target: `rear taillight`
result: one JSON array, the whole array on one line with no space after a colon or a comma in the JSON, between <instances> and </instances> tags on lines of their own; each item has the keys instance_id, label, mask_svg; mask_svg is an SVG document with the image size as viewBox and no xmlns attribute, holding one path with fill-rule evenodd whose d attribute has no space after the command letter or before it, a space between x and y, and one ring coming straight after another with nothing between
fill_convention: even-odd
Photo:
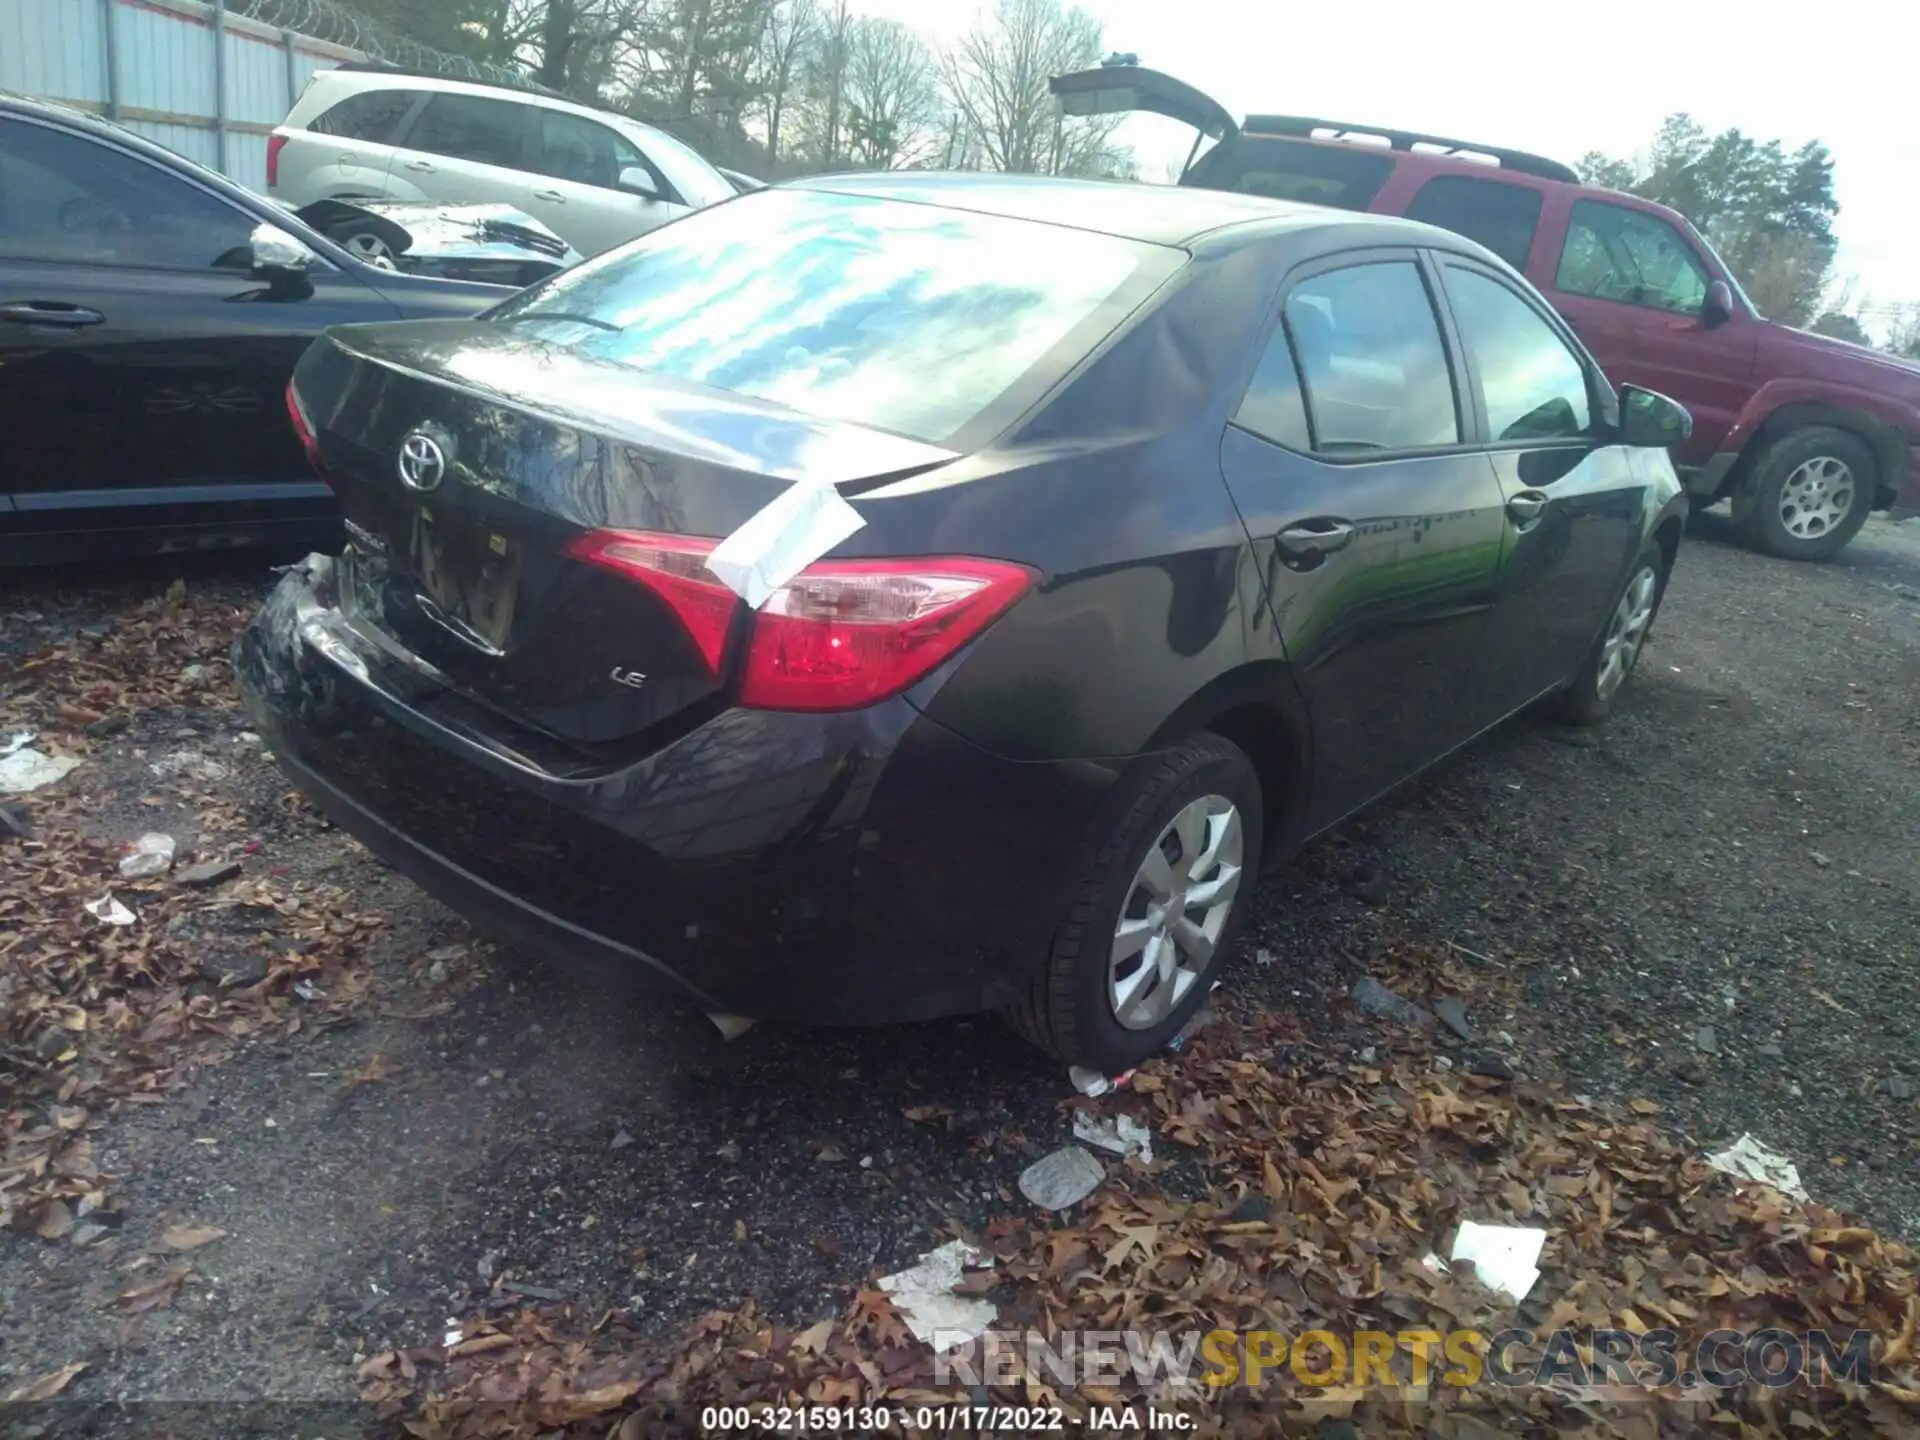
<instances>
[{"instance_id":1,"label":"rear taillight","mask_svg":"<svg viewBox=\"0 0 1920 1440\"><path fill-rule=\"evenodd\" d=\"M331 480L321 456L317 433L298 396L293 382L289 381L285 393L285 403L291 423L311 467L316 475L323 480Z\"/></svg>"},{"instance_id":2,"label":"rear taillight","mask_svg":"<svg viewBox=\"0 0 1920 1440\"><path fill-rule=\"evenodd\" d=\"M818 561L773 593L752 619L747 653L741 668L739 703L748 708L797 711L856 709L901 692L956 653L1015 603L1033 583L1033 573L1017 564L970 558ZM705 560L717 542L634 532L595 532L573 543L568 553L646 584L672 608L717 675L728 631L740 603L737 596L707 570Z\"/></svg>"},{"instance_id":3,"label":"rear taillight","mask_svg":"<svg viewBox=\"0 0 1920 1440\"><path fill-rule=\"evenodd\" d=\"M277 187L279 158L290 137L280 133L273 133L268 136L266 151L266 183L269 188Z\"/></svg>"}]
</instances>

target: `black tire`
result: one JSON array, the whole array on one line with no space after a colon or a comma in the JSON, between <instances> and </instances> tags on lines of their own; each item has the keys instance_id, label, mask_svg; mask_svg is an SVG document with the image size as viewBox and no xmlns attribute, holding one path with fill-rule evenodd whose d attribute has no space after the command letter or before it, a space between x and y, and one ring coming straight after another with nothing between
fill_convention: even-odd
<instances>
[{"instance_id":1,"label":"black tire","mask_svg":"<svg viewBox=\"0 0 1920 1440\"><path fill-rule=\"evenodd\" d=\"M1597 726L1611 717L1620 693L1642 654L1664 596L1670 568L1666 553L1656 541L1648 540L1640 550L1576 678L1555 699L1551 707L1558 718L1572 725ZM1601 680L1616 619L1632 590L1650 568L1653 576L1651 607L1626 665L1626 672L1612 689L1603 691Z\"/></svg>"},{"instance_id":2,"label":"black tire","mask_svg":"<svg viewBox=\"0 0 1920 1440\"><path fill-rule=\"evenodd\" d=\"M1064 1061L1111 1075L1130 1069L1164 1048L1206 999L1240 933L1260 859L1264 821L1260 780L1245 752L1223 738L1205 732L1134 766L1117 784L1099 830L1086 843L1064 921L1054 935L1049 954L1027 995L1001 1012L1015 1032ZM1135 893L1136 876L1151 847L1189 804L1211 794L1230 801L1241 818L1241 878L1208 962L1185 993L1164 1019L1146 1028L1130 1029L1120 1023L1109 1000L1109 959L1115 930Z\"/></svg>"},{"instance_id":3,"label":"black tire","mask_svg":"<svg viewBox=\"0 0 1920 1440\"><path fill-rule=\"evenodd\" d=\"M1845 547L1863 526L1877 499L1879 469L1871 447L1851 432L1828 426L1810 426L1792 431L1769 444L1757 458L1752 473L1735 502L1736 520L1749 544L1760 551L1785 559L1812 561L1828 559ZM1801 468L1821 461L1844 468L1851 484L1851 501L1842 518L1813 534L1796 534L1789 529L1783 507L1793 508L1788 486L1807 483Z\"/></svg>"}]
</instances>

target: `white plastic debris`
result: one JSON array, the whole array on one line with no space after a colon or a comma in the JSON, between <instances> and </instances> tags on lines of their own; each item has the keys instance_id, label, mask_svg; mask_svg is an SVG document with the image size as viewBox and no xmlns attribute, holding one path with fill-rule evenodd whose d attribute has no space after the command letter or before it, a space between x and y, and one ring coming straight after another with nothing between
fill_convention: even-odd
<instances>
[{"instance_id":1,"label":"white plastic debris","mask_svg":"<svg viewBox=\"0 0 1920 1440\"><path fill-rule=\"evenodd\" d=\"M88 913L108 924L116 926L129 926L136 923L137 915L109 892L99 899L87 902L84 907Z\"/></svg>"},{"instance_id":2,"label":"white plastic debris","mask_svg":"<svg viewBox=\"0 0 1920 1440\"><path fill-rule=\"evenodd\" d=\"M1069 1080L1080 1094L1090 1097L1098 1097L1123 1087L1130 1081L1134 1073L1130 1070L1111 1078L1103 1076L1099 1072L1083 1066L1071 1066L1069 1072Z\"/></svg>"},{"instance_id":3,"label":"white plastic debris","mask_svg":"<svg viewBox=\"0 0 1920 1440\"><path fill-rule=\"evenodd\" d=\"M35 737L32 732L22 731L12 735L0 749L0 794L24 794L51 784L63 778L82 763L78 758L49 756L30 746Z\"/></svg>"},{"instance_id":4,"label":"white plastic debris","mask_svg":"<svg viewBox=\"0 0 1920 1440\"><path fill-rule=\"evenodd\" d=\"M148 878L164 874L171 868L175 853L175 842L172 836L157 832L150 832L140 836L131 849L119 862L119 870L123 877L134 879Z\"/></svg>"},{"instance_id":5,"label":"white plastic debris","mask_svg":"<svg viewBox=\"0 0 1920 1440\"><path fill-rule=\"evenodd\" d=\"M1083 1200L1095 1190L1105 1178L1105 1168L1097 1158L1079 1145L1067 1145L1033 1163L1020 1175L1018 1183L1022 1194L1033 1204L1047 1210L1062 1210Z\"/></svg>"},{"instance_id":6,"label":"white plastic debris","mask_svg":"<svg viewBox=\"0 0 1920 1440\"><path fill-rule=\"evenodd\" d=\"M325 991L310 981L302 979L294 984L293 991L298 998L304 1001L311 1002L325 998Z\"/></svg>"},{"instance_id":7,"label":"white plastic debris","mask_svg":"<svg viewBox=\"0 0 1920 1440\"><path fill-rule=\"evenodd\" d=\"M1736 1177L1766 1184L1803 1203L1809 1199L1794 1163L1786 1157L1772 1150L1746 1132L1730 1148L1707 1157L1707 1163L1711 1168Z\"/></svg>"},{"instance_id":8,"label":"white plastic debris","mask_svg":"<svg viewBox=\"0 0 1920 1440\"><path fill-rule=\"evenodd\" d=\"M992 1260L964 1241L954 1240L925 1254L913 1267L881 1278L879 1284L916 1338L939 1349L951 1348L974 1338L991 1326L997 1315L995 1304L981 1297L954 1294L966 1271L991 1267Z\"/></svg>"},{"instance_id":9,"label":"white plastic debris","mask_svg":"<svg viewBox=\"0 0 1920 1440\"><path fill-rule=\"evenodd\" d=\"M183 749L160 757L150 763L149 769L157 777L164 779L185 775L209 781L226 778L230 771L224 762L214 759L195 749Z\"/></svg>"},{"instance_id":10,"label":"white plastic debris","mask_svg":"<svg viewBox=\"0 0 1920 1440\"><path fill-rule=\"evenodd\" d=\"M1126 1157L1136 1155L1147 1162L1152 1159L1151 1130L1131 1115L1121 1115L1111 1119L1096 1116L1084 1110L1075 1110L1072 1127L1075 1138L1094 1146Z\"/></svg>"},{"instance_id":11,"label":"white plastic debris","mask_svg":"<svg viewBox=\"0 0 1920 1440\"><path fill-rule=\"evenodd\" d=\"M864 526L865 520L832 484L795 482L723 540L707 555L707 568L757 610L774 593L829 550Z\"/></svg>"},{"instance_id":12,"label":"white plastic debris","mask_svg":"<svg viewBox=\"0 0 1920 1440\"><path fill-rule=\"evenodd\" d=\"M731 1041L737 1038L758 1022L753 1018L717 1012L708 1012L708 1018L714 1024L725 1041Z\"/></svg>"},{"instance_id":13,"label":"white plastic debris","mask_svg":"<svg viewBox=\"0 0 1920 1440\"><path fill-rule=\"evenodd\" d=\"M1544 1246L1546 1232L1543 1228L1480 1224L1463 1220L1454 1241L1450 1255L1451 1262L1472 1261L1476 1277L1490 1289L1504 1292L1515 1302L1523 1300L1540 1278L1537 1262Z\"/></svg>"}]
</instances>

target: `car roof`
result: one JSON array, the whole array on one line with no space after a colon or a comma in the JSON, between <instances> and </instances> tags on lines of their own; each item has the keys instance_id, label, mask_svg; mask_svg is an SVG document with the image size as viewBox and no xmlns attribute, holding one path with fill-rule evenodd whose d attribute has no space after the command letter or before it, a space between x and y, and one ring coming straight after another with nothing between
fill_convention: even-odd
<instances>
[{"instance_id":1,"label":"car roof","mask_svg":"<svg viewBox=\"0 0 1920 1440\"><path fill-rule=\"evenodd\" d=\"M786 187L941 206L1075 228L1163 246L1184 247L1223 230L1245 230L1248 238L1276 231L1344 226L1414 230L1423 236L1440 233L1417 223L1232 192L1118 181L992 173L915 171L817 176L786 182Z\"/></svg>"},{"instance_id":2,"label":"car roof","mask_svg":"<svg viewBox=\"0 0 1920 1440\"><path fill-rule=\"evenodd\" d=\"M526 89L359 62L354 62L315 72L314 81L319 84L350 89L357 92L384 89L426 90L506 100L613 124L630 125L649 133L659 133L659 128L645 121L604 108L583 104L542 88Z\"/></svg>"}]
</instances>

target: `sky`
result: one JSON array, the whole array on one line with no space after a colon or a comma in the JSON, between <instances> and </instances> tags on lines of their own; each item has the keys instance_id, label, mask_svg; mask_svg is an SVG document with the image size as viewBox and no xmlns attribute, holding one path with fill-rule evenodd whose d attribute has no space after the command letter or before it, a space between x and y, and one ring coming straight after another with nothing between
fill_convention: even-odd
<instances>
[{"instance_id":1,"label":"sky","mask_svg":"<svg viewBox=\"0 0 1920 1440\"><path fill-rule=\"evenodd\" d=\"M1920 83L1920 8L1897 0L1830 0L1789 11L1772 0L1737 7L1722 0L1671 0L1629 6L1482 0L1452 10L1429 0L1356 0L1320 5L1257 0L1080 0L1105 25L1105 44L1207 91L1237 117L1252 111L1306 114L1528 150L1572 163L1589 150L1629 156L1646 148L1665 115L1684 109L1714 132L1730 127L1795 148L1809 138L1825 142L1835 159L1839 278L1852 280L1853 305L1920 304L1920 131L1911 114ZM976 14L972 0L855 0L855 8L906 22L944 42L966 31ZM1158 179L1185 154L1193 132L1160 117L1142 117L1122 129L1147 178Z\"/></svg>"}]
</instances>

